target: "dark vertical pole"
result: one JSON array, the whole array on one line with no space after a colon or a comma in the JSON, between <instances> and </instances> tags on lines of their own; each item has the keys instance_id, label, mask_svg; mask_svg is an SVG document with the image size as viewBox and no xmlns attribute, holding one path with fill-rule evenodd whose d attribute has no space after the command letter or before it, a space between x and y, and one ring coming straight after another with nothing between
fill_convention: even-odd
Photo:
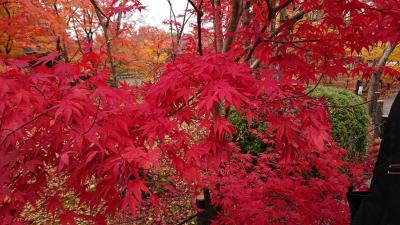
<instances>
[{"instance_id":1,"label":"dark vertical pole","mask_svg":"<svg viewBox=\"0 0 400 225\"><path fill-rule=\"evenodd\" d=\"M388 119L388 115L382 115L381 122L382 120L381 133L381 137L382 137L384 129L385 129L385 126Z\"/></svg>"},{"instance_id":2,"label":"dark vertical pole","mask_svg":"<svg viewBox=\"0 0 400 225\"><path fill-rule=\"evenodd\" d=\"M383 105L384 101L382 100L377 100L374 117L374 127L375 125L374 134L374 138L377 138L381 136L382 130L382 123Z\"/></svg>"},{"instance_id":3,"label":"dark vertical pole","mask_svg":"<svg viewBox=\"0 0 400 225\"><path fill-rule=\"evenodd\" d=\"M200 210L197 217L197 224L200 225L210 225L212 221L213 218L217 215L217 211L215 207L213 205L212 206L210 193L208 189L204 189L203 194L198 195L196 199L196 204L197 206Z\"/></svg>"}]
</instances>

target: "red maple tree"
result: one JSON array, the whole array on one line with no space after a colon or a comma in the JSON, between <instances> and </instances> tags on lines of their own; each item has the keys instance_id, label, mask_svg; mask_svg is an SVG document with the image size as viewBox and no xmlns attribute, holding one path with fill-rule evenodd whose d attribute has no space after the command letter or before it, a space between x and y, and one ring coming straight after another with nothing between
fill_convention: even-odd
<instances>
[{"instance_id":1,"label":"red maple tree","mask_svg":"<svg viewBox=\"0 0 400 225\"><path fill-rule=\"evenodd\" d=\"M211 191L213 203L219 206L221 213L213 221L226 224L348 224L348 211L344 193L350 183L351 165L341 159L345 152L332 141L325 103L309 97L305 90L309 84L318 84L322 77L351 76L367 75L369 69L360 63L353 69L348 69L355 61L353 53L379 42L397 44L400 13L400 1L326 0L322 1L304 0L208 1L189 1L197 18L193 34L184 41L186 48L176 55L163 67L161 76L155 81L139 87L130 87L123 84L118 88L108 85L109 73L95 49L82 53L82 59L73 64L61 60L58 53L53 53L30 63L23 59L14 59L6 54L1 61L0 90L0 224L21 224L25 222L18 216L27 203L34 205L42 198L47 211L58 214L62 224L74 224L79 217L99 223L105 223L107 216L129 211L132 217L143 201L149 201L157 208L157 194L148 188L153 176L161 168L160 161L175 170L179 178L194 184L194 191L206 187ZM228 118L233 109L240 115L246 117L249 125L254 121L262 121L269 128L265 131L250 130L272 148L258 156L242 154L232 139L236 128ZM94 213L86 214L62 209L64 195L46 192L50 168L55 168L66 177L65 185ZM115 15L142 8L137 1L107 1L90 5L96 11L105 31L110 28L105 26ZM111 71L114 74L112 50L107 48ZM112 43L104 33L107 47ZM7 20L1 23L3 27L11 22Z\"/></svg>"}]
</instances>

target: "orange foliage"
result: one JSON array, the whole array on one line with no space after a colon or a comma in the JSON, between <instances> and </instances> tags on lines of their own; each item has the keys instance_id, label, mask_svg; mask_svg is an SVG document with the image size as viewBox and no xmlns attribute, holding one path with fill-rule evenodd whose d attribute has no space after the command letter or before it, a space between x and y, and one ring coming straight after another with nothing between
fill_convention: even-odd
<instances>
[{"instance_id":1,"label":"orange foliage","mask_svg":"<svg viewBox=\"0 0 400 225\"><path fill-rule=\"evenodd\" d=\"M95 50L101 55L106 49L106 42L93 6L89 0L76 1L58 0L30 1L17 0L0 3L0 54L6 57L27 57L27 55L41 55L56 51L60 51L62 60L68 62L78 62L86 52ZM121 7L121 3L105 0L107 1L99 1L102 12L108 17L107 27L113 49L113 57L116 63L118 73L128 74L138 80L152 80L159 72L159 68L167 59L169 55L169 38L166 32L155 27L142 27L138 28L129 20L132 15L128 10L124 11L124 7L132 7L132 4ZM106 67L107 57L102 57L98 67ZM119 11L114 9L120 6Z\"/></svg>"}]
</instances>

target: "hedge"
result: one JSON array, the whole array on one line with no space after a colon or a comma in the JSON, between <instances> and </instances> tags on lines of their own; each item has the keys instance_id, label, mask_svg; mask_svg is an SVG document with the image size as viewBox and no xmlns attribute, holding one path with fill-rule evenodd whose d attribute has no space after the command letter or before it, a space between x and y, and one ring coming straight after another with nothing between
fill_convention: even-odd
<instances>
[{"instance_id":1,"label":"hedge","mask_svg":"<svg viewBox=\"0 0 400 225\"><path fill-rule=\"evenodd\" d=\"M352 159L358 151L360 153L365 153L367 142L367 134L369 127L368 127L371 120L368 114L368 110L365 104L353 107L334 107L337 106L348 106L362 104L364 101L361 97L347 90L330 86L320 86L311 92L311 96L318 98L324 97L329 105L334 105L333 107L329 107L330 115L330 121L333 126L332 131L332 136L338 145L348 150L349 154L347 158Z\"/></svg>"},{"instance_id":2,"label":"hedge","mask_svg":"<svg viewBox=\"0 0 400 225\"><path fill-rule=\"evenodd\" d=\"M364 154L365 152L367 141L367 136L368 128L370 121L366 104L354 107L329 107L330 121L333 126L332 129L332 136L338 145L348 150L349 152L347 158L352 159L357 152ZM265 152L267 146L262 140L251 133L248 128L246 118L237 114L234 110L231 110L229 116L230 121L235 125L237 132L233 137L234 142L240 147L242 153L247 153L257 155L262 152ZM316 98L324 97L328 104L332 105L349 106L363 103L363 99L349 91L344 89L328 86L319 86L309 94ZM266 130L267 128L266 124L261 122L253 122L251 125L251 129L255 129L262 132Z\"/></svg>"}]
</instances>

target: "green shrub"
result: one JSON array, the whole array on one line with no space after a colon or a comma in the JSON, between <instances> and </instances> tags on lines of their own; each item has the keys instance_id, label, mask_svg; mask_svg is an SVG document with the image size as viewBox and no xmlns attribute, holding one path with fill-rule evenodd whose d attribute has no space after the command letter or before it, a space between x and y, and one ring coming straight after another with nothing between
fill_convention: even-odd
<instances>
[{"instance_id":1,"label":"green shrub","mask_svg":"<svg viewBox=\"0 0 400 225\"><path fill-rule=\"evenodd\" d=\"M367 141L367 136L362 136L368 132L368 126L370 122L367 106L365 104L355 107L329 107L330 115L330 121L333 126L332 131L332 136L338 145L348 150L349 152L348 158L352 159L356 152L365 153ZM344 106L361 104L364 100L362 98L347 90L339 88L327 86L320 86L310 93L311 96L318 98L324 97L328 104Z\"/></svg>"},{"instance_id":2,"label":"green shrub","mask_svg":"<svg viewBox=\"0 0 400 225\"><path fill-rule=\"evenodd\" d=\"M357 152L364 153L367 142L367 136L362 136L368 132L368 126L370 122L370 118L368 114L367 106L365 105L366 104L354 107L330 107L330 121L333 126L332 131L332 136L338 145L348 150L349 152L348 159L352 159ZM240 148L242 153L247 153L255 155L266 151L267 144L263 143L263 141L249 131L246 118L237 114L236 110L230 110L229 119L235 126L237 134L233 136L233 140ZM342 106L356 105L362 103L363 99L360 97L347 90L334 87L324 86L320 86L311 92L311 96L318 98L324 97L328 104ZM265 123L252 121L250 128L263 132L268 128Z\"/></svg>"},{"instance_id":3,"label":"green shrub","mask_svg":"<svg viewBox=\"0 0 400 225\"><path fill-rule=\"evenodd\" d=\"M348 159L352 159L357 152L364 153L367 142L367 136L362 136L368 132L368 127L370 120L366 104L354 107L330 107L330 121L333 126L332 131L332 136L339 146L346 148L349 152ZM259 138L249 131L246 118L237 114L236 110L230 110L229 119L235 126L237 134L233 136L233 140L240 148L243 153L247 153L257 155L261 152L265 152L267 145ZM360 97L347 90L328 86L320 86L311 92L311 96L318 98L324 97L329 105L346 106L361 104L364 100ZM250 128L263 132L268 128L265 123L252 121Z\"/></svg>"},{"instance_id":4,"label":"green shrub","mask_svg":"<svg viewBox=\"0 0 400 225\"><path fill-rule=\"evenodd\" d=\"M233 136L233 140L240 149L242 153L252 154L253 155L257 155L262 152L266 151L267 144L264 143L261 138L259 138L253 134L249 130L248 125L246 117L238 114L235 110L231 109L229 115L229 120L232 122L236 129L237 133ZM250 126L250 129L254 129L261 132L265 132L267 128L266 124L261 122L256 123L254 120Z\"/></svg>"}]
</instances>

